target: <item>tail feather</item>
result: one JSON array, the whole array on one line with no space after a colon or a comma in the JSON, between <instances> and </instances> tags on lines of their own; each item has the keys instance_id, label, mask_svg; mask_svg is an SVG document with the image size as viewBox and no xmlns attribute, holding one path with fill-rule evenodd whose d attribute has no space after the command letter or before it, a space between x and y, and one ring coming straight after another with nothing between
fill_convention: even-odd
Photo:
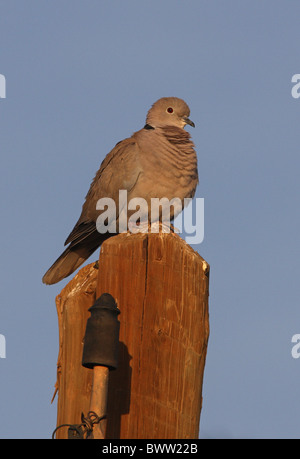
<instances>
[{"instance_id":1,"label":"tail feather","mask_svg":"<svg viewBox=\"0 0 300 459\"><path fill-rule=\"evenodd\" d=\"M72 244L72 242L53 264L45 274L42 279L43 283L50 285L54 284L60 281L71 274L84 263L101 244L107 237L99 238L99 233L88 238L79 244Z\"/></svg>"},{"instance_id":2,"label":"tail feather","mask_svg":"<svg viewBox=\"0 0 300 459\"><path fill-rule=\"evenodd\" d=\"M75 251L71 251L68 247L62 254L54 263L45 274L42 279L43 283L50 285L56 283L60 281L71 274L82 264L83 264L87 257L83 257Z\"/></svg>"}]
</instances>

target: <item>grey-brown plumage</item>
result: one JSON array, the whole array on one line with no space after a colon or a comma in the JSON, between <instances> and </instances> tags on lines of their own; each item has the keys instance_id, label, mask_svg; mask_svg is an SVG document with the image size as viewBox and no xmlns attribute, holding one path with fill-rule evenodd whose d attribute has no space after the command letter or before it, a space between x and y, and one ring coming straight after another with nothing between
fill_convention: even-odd
<instances>
[{"instance_id":1,"label":"grey-brown plumage","mask_svg":"<svg viewBox=\"0 0 300 459\"><path fill-rule=\"evenodd\" d=\"M101 198L108 197L114 200L118 208L119 190L128 190L128 201L136 196L146 199L150 209L150 200L155 197L159 199L165 197L170 200L175 197L180 198L183 204L184 198L193 197L198 183L197 158L193 143L190 138L190 134L184 130L186 124L195 125L189 118L190 111L188 105L181 99L173 97L162 98L155 102L148 113L145 127L135 133L130 137L118 143L103 161L96 175L86 196L79 219L64 245L70 244L67 248L44 275L43 280L44 284L55 284L72 273L101 245L104 240L113 235L112 233L101 234L97 231L96 221L101 211L96 209L96 203Z\"/></svg>"}]
</instances>

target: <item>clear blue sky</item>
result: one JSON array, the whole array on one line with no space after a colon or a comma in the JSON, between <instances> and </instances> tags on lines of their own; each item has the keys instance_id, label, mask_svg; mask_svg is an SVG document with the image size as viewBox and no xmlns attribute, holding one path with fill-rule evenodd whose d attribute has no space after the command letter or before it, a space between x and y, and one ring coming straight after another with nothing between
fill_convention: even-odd
<instances>
[{"instance_id":1,"label":"clear blue sky","mask_svg":"<svg viewBox=\"0 0 300 459\"><path fill-rule=\"evenodd\" d=\"M142 127L150 105L161 96L176 96L187 100L196 129L190 129L198 152L200 180L197 196L205 198L205 238L201 245L194 247L211 265L210 290L210 336L204 383L200 438L294 438L299 437L299 390L300 360L291 358L292 336L300 332L299 241L300 100L291 97L291 77L300 71L299 1L253 0L249 1L153 0L104 1L100 0L0 0L0 73L6 77L6 99L0 99L1 153L1 291L0 332L6 339L6 359L0 359L0 437L5 438L49 438L56 423L56 404L50 405L55 383L58 346L58 326L54 299L68 281L47 288L41 282L42 274L62 251L64 241L78 218L83 200L91 181L103 158L117 142Z\"/></svg>"}]
</instances>

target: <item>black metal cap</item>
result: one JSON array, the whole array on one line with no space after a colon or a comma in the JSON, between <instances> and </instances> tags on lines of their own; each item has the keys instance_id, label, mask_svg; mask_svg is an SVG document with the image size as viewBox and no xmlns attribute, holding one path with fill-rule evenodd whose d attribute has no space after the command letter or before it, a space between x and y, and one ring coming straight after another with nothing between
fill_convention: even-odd
<instances>
[{"instance_id":1,"label":"black metal cap","mask_svg":"<svg viewBox=\"0 0 300 459\"><path fill-rule=\"evenodd\" d=\"M109 293L104 293L99 297L91 308L89 308L91 315L87 322L86 330L85 334L82 361L82 365L88 368L92 368L96 365L108 366L111 370L117 368L118 364L119 334L119 330L120 324L118 320L118 315L120 312L113 297Z\"/></svg>"}]
</instances>

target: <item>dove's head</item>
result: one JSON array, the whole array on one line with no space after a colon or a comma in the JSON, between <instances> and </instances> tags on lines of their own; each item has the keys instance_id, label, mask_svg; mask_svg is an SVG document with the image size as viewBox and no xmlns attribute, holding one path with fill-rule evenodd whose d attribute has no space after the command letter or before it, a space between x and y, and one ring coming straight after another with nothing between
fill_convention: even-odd
<instances>
[{"instance_id":1,"label":"dove's head","mask_svg":"<svg viewBox=\"0 0 300 459\"><path fill-rule=\"evenodd\" d=\"M153 104L147 115L146 123L151 126L155 128L156 127L175 126L183 129L185 125L188 124L195 127L194 123L189 119L190 111L189 107L182 99L174 97L166 97L160 99Z\"/></svg>"}]
</instances>

